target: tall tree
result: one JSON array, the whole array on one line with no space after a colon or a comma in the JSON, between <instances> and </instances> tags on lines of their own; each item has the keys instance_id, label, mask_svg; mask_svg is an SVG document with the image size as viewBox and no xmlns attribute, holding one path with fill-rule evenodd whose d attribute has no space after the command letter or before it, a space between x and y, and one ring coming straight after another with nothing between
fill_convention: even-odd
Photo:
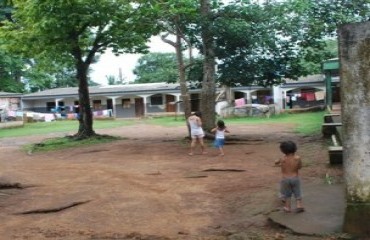
<instances>
[{"instance_id":1,"label":"tall tree","mask_svg":"<svg viewBox=\"0 0 370 240\"><path fill-rule=\"evenodd\" d=\"M195 33L194 31L191 31L191 26L196 23L199 5L198 0L185 0L181 1L167 0L162 10L164 12L159 20L159 23L161 27L161 31L164 32L161 36L162 40L174 47L176 54L179 84L180 84L181 98L183 105L186 120L191 114L191 108L190 97L188 92L187 81L188 81L186 72L193 63L193 47L190 40ZM184 50L188 50L187 62L184 54ZM174 41L167 36L175 36ZM190 127L188 124L189 136L190 134Z\"/></svg>"},{"instance_id":2,"label":"tall tree","mask_svg":"<svg viewBox=\"0 0 370 240\"><path fill-rule=\"evenodd\" d=\"M90 0L73 0L69 1L49 0L42 1L22 0L14 0L15 7L14 18L17 19L16 23L9 23L1 29L1 36L8 40L10 50L22 52L32 57L52 59L57 62L66 62L71 61L74 65L78 82L78 88L80 109L79 128L75 138L82 139L96 135L93 129L93 120L89 97L88 80L88 70L97 54L102 54L110 47L115 54L143 52L147 49L146 42L156 30L153 19L156 12L152 4L156 1L108 0L96 0L93 5Z\"/></svg>"},{"instance_id":3,"label":"tall tree","mask_svg":"<svg viewBox=\"0 0 370 240\"><path fill-rule=\"evenodd\" d=\"M135 82L140 83L165 82L170 83L178 82L179 77L177 69L176 54L174 53L161 53L156 52L152 53L149 53L140 57L133 71L136 76Z\"/></svg>"},{"instance_id":4,"label":"tall tree","mask_svg":"<svg viewBox=\"0 0 370 240\"><path fill-rule=\"evenodd\" d=\"M216 88L215 81L216 74L215 69L216 64L215 47L213 25L214 16L212 12L211 4L211 0L200 0L200 18L202 19L201 24L201 38L203 47L202 52L204 58L203 63L203 72L202 87L200 105L203 116L202 119L204 129L209 133L215 124L215 92Z\"/></svg>"},{"instance_id":5,"label":"tall tree","mask_svg":"<svg viewBox=\"0 0 370 240\"><path fill-rule=\"evenodd\" d=\"M20 58L12 56L1 50L0 51L0 91L11 92L23 92L24 90L24 85L21 81L21 78L24 65L24 61ZM0 40L0 44L1 46L1 42Z\"/></svg>"}]
</instances>

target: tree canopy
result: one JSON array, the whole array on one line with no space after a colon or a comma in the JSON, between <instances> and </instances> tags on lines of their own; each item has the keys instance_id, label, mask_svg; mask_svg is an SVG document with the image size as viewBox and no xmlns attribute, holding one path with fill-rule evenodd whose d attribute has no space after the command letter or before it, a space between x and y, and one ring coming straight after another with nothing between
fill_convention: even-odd
<instances>
[{"instance_id":1,"label":"tree canopy","mask_svg":"<svg viewBox=\"0 0 370 240\"><path fill-rule=\"evenodd\" d=\"M147 49L146 42L157 30L154 19L156 12L152 1L104 0L96 1L94 5L88 0L74 0L70 1L46 0L41 2L29 0L14 0L15 10L13 15L16 23L8 22L0 29L1 37L7 39L7 49L31 58L46 60L56 64L63 63L74 67L79 90L80 118L79 130L76 136L80 139L95 135L92 125L92 115L89 98L88 83L88 71L96 55L104 53L109 47L115 54L145 52Z\"/></svg>"},{"instance_id":2,"label":"tree canopy","mask_svg":"<svg viewBox=\"0 0 370 240\"><path fill-rule=\"evenodd\" d=\"M178 74L178 70L176 58L176 53L163 53L155 52L153 53L149 53L140 57L133 71L136 76L135 82L139 83L143 83L164 82L171 83L178 82L179 77Z\"/></svg>"}]
</instances>

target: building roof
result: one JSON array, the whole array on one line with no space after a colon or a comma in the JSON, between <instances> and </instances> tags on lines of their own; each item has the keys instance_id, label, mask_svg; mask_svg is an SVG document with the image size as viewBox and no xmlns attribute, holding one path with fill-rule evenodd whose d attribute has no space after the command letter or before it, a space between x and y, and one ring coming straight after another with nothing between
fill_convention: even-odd
<instances>
[{"instance_id":1,"label":"building roof","mask_svg":"<svg viewBox=\"0 0 370 240\"><path fill-rule=\"evenodd\" d=\"M16 93L4 92L0 92L0 97L21 97L22 95L22 93Z\"/></svg>"},{"instance_id":2,"label":"building roof","mask_svg":"<svg viewBox=\"0 0 370 240\"><path fill-rule=\"evenodd\" d=\"M311 75L303 77L298 78L298 80L286 79L285 78L285 83L281 85L281 87L286 88L292 87L303 86L301 87L308 86L318 84L323 84L325 80L325 76L322 74L318 74L314 75Z\"/></svg>"},{"instance_id":3,"label":"building roof","mask_svg":"<svg viewBox=\"0 0 370 240\"><path fill-rule=\"evenodd\" d=\"M176 93L180 91L180 86L178 83L174 84L165 83L160 83L132 84L124 85L120 85L98 86L89 87L89 93L91 97L98 96L109 96L136 95L141 95L161 93ZM78 98L78 87L68 87L66 88L61 88L49 89L42 91L32 93L23 95L19 94L23 99L28 100L58 98L73 97ZM309 86L317 84L324 84L324 75L318 74L317 75L313 75L302 77L297 80L286 79L284 84L280 86L284 88ZM258 86L241 86L239 87L234 87L234 90L255 89L260 89L264 87ZM189 90L192 91L198 91L196 90Z\"/></svg>"},{"instance_id":4,"label":"building roof","mask_svg":"<svg viewBox=\"0 0 370 240\"><path fill-rule=\"evenodd\" d=\"M119 85L101 86L97 86L89 87L90 96L109 95L109 94L113 95L132 94L145 94L159 92L161 93L169 91L168 92L178 91L180 88L180 84L156 83L150 83L146 84L137 84ZM38 92L23 95L23 99L29 99L57 97L64 97L68 96L70 97L74 96L78 96L78 87L70 87L68 88L60 88L50 89Z\"/></svg>"}]
</instances>

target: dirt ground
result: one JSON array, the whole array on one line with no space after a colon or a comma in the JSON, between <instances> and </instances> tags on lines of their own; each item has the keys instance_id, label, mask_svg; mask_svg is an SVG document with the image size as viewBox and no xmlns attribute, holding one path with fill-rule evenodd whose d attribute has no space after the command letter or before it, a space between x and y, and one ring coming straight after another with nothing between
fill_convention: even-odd
<instances>
[{"instance_id":1,"label":"dirt ground","mask_svg":"<svg viewBox=\"0 0 370 240\"><path fill-rule=\"evenodd\" d=\"M278 207L278 184L280 177L279 168L272 163L281 155L278 148L279 141L291 139L297 142L304 164L301 175L304 182L325 181L325 174L340 180L342 172L339 167L329 167L325 141L319 136L302 137L293 133L291 125L231 125L229 137L239 137L241 141L228 141L225 147L225 157L220 157L209 140L208 154L188 156L189 144L186 138L186 127L174 127L168 128L140 123L135 125L111 129L97 130L98 133L124 137L125 139L112 143L44 153L28 154L20 149L23 144L34 143L46 138L61 136L61 134L0 139L0 183L4 186L0 190L0 239L185 239L327 239L336 239L325 237L296 236L288 230L272 225L267 219L267 214Z\"/></svg>"}]
</instances>

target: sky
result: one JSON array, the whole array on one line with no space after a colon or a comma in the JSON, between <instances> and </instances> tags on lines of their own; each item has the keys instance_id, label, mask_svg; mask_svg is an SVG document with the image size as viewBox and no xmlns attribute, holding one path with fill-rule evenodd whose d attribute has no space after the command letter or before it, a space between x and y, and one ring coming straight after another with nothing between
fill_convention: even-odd
<instances>
[{"instance_id":1,"label":"sky","mask_svg":"<svg viewBox=\"0 0 370 240\"><path fill-rule=\"evenodd\" d=\"M126 82L130 82L134 81L135 77L133 71L138 60L143 54L123 54L117 57L113 54L110 51L101 56L99 62L93 65L92 66L92 71L90 75L92 80L102 85L108 85L107 76L114 76L118 79L120 68L121 68L123 78ZM164 42L158 37L152 37L150 42L147 44L150 48L150 52L171 52L175 53L175 49L170 45Z\"/></svg>"}]
</instances>

